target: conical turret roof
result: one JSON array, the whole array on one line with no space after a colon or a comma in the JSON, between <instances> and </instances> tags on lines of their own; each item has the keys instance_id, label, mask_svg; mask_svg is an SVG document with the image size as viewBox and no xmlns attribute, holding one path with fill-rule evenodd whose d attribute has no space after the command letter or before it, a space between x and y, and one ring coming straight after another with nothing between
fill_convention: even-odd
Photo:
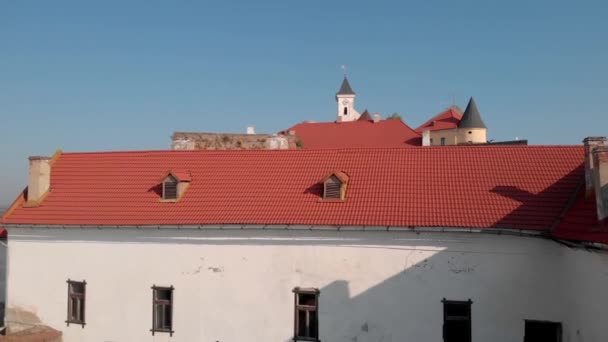
<instances>
[{"instance_id":1,"label":"conical turret roof","mask_svg":"<svg viewBox=\"0 0 608 342\"><path fill-rule=\"evenodd\" d=\"M472 96L458 125L458 128L487 128L484 123L478 110L475 102Z\"/></svg>"},{"instance_id":2,"label":"conical turret roof","mask_svg":"<svg viewBox=\"0 0 608 342\"><path fill-rule=\"evenodd\" d=\"M355 93L352 89L350 85L346 76L345 76L342 83L340 88L337 94L335 95L355 95Z\"/></svg>"},{"instance_id":3,"label":"conical turret roof","mask_svg":"<svg viewBox=\"0 0 608 342\"><path fill-rule=\"evenodd\" d=\"M358 121L373 121L373 119L371 115L370 114L367 109L359 116Z\"/></svg>"}]
</instances>

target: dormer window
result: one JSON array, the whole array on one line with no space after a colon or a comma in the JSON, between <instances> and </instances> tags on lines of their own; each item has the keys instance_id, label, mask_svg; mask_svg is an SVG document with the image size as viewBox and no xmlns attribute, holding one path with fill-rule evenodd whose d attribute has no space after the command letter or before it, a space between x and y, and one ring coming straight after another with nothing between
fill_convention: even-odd
<instances>
[{"instance_id":1,"label":"dormer window","mask_svg":"<svg viewBox=\"0 0 608 342\"><path fill-rule=\"evenodd\" d=\"M345 173L340 171L334 171L326 177L323 182L323 199L345 200L346 190L349 176Z\"/></svg>"},{"instance_id":2,"label":"dormer window","mask_svg":"<svg viewBox=\"0 0 608 342\"><path fill-rule=\"evenodd\" d=\"M179 200L183 195L190 184L191 180L190 173L185 171L169 171L161 178L162 184L162 201L175 202Z\"/></svg>"}]
</instances>

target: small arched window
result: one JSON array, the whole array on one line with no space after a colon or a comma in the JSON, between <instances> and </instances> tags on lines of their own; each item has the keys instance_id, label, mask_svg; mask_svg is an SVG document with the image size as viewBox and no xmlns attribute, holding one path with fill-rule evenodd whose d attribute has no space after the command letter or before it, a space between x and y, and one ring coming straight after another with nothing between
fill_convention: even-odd
<instances>
[{"instance_id":1,"label":"small arched window","mask_svg":"<svg viewBox=\"0 0 608 342\"><path fill-rule=\"evenodd\" d=\"M164 180L163 185L163 199L168 200L173 200L177 199L177 193L178 181L174 176L170 175Z\"/></svg>"},{"instance_id":2,"label":"small arched window","mask_svg":"<svg viewBox=\"0 0 608 342\"><path fill-rule=\"evenodd\" d=\"M346 107L344 107L343 114L346 115L348 114L348 108Z\"/></svg>"}]
</instances>

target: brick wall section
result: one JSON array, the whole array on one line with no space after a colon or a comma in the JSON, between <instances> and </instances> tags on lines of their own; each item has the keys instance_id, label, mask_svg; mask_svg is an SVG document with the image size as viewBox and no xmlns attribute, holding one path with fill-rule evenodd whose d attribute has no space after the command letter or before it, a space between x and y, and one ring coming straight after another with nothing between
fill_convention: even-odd
<instances>
[{"instance_id":1,"label":"brick wall section","mask_svg":"<svg viewBox=\"0 0 608 342\"><path fill-rule=\"evenodd\" d=\"M193 150L198 149L225 150L236 150L285 149L292 149L297 148L296 139L295 135L248 134L214 133L182 132L175 132L172 137L172 142L171 149L178 150Z\"/></svg>"}]
</instances>

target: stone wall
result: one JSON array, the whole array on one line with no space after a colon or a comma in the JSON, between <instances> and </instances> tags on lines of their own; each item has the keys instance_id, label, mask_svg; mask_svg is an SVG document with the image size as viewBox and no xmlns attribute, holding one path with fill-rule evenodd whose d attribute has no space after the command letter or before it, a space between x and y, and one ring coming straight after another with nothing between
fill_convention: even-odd
<instances>
[{"instance_id":1,"label":"stone wall","mask_svg":"<svg viewBox=\"0 0 608 342\"><path fill-rule=\"evenodd\" d=\"M297 148L296 139L295 135L248 134L214 133L175 132L172 137L171 149L176 150L193 150L200 149L223 150L278 149L292 149Z\"/></svg>"}]
</instances>

